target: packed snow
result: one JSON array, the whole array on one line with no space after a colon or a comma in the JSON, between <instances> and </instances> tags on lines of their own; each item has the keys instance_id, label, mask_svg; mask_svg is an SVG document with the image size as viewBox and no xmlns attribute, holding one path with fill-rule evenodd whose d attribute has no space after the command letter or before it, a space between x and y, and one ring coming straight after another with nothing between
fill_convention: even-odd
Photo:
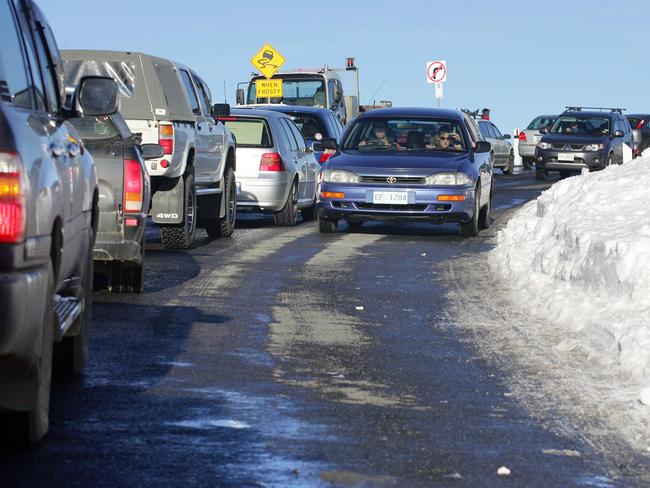
<instances>
[{"instance_id":1,"label":"packed snow","mask_svg":"<svg viewBox=\"0 0 650 488\"><path fill-rule=\"evenodd\" d=\"M531 328L551 324L567 334L558 333L554 345L559 352L580 352L601 371L604 379L613 368L639 388L633 402L650 406L650 151L646 151L642 156L624 165L615 165L598 172L582 174L559 181L533 201L522 207L498 234L498 245L490 254L490 266L505 280L520 306L532 315ZM610 385L609 394L617 396L616 385Z\"/></svg>"}]
</instances>

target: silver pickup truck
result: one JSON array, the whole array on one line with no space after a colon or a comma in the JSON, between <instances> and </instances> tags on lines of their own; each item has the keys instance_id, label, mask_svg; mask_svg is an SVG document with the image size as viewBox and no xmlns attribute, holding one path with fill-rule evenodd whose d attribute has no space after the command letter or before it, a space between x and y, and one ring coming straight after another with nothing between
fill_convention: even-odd
<instances>
[{"instance_id":1,"label":"silver pickup truck","mask_svg":"<svg viewBox=\"0 0 650 488\"><path fill-rule=\"evenodd\" d=\"M50 28L38 7L30 0L0 1L0 434L0 442L34 443L48 431L51 380L54 356L62 371L75 374L83 368L88 356L88 341L91 316L93 268L92 251L99 216L97 178L94 162L70 120L81 115L97 116L110 115L118 110L118 89L110 78L81 78L71 109L64 106L65 91L61 59Z\"/></svg>"},{"instance_id":2,"label":"silver pickup truck","mask_svg":"<svg viewBox=\"0 0 650 488\"><path fill-rule=\"evenodd\" d=\"M181 64L140 53L107 51L63 50L62 54L69 83L74 85L80 77L90 75L111 76L119 85L121 97L121 111L131 131L140 137L143 143L157 143L163 146L165 154L160 158L147 160L147 169L151 178L152 196L151 214L154 222L160 225L163 247L174 249L184 249L192 246L197 226L205 228L210 237L230 236L234 229L236 209L235 162L235 140L223 124L216 121L208 86L194 71Z\"/></svg>"}]
</instances>

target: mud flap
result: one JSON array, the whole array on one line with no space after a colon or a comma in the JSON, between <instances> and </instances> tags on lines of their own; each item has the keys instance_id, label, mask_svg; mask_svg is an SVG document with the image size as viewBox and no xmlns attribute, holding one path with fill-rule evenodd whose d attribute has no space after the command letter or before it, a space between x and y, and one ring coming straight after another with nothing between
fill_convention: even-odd
<instances>
[{"instance_id":1,"label":"mud flap","mask_svg":"<svg viewBox=\"0 0 650 488\"><path fill-rule=\"evenodd\" d=\"M216 220L219 216L221 194L208 194L210 195L197 196L197 201L199 224L203 226L203 222L207 220Z\"/></svg>"},{"instance_id":2,"label":"mud flap","mask_svg":"<svg viewBox=\"0 0 650 488\"><path fill-rule=\"evenodd\" d=\"M180 176L175 185L170 189L165 191L159 190L154 193L152 200L151 211L152 219L155 223L164 224L181 224L184 220L184 179Z\"/></svg>"}]
</instances>

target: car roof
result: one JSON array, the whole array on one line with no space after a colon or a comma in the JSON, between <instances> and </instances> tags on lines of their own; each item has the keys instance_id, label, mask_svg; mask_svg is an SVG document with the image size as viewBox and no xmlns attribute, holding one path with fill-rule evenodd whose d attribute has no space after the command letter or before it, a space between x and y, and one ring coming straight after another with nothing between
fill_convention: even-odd
<instances>
[{"instance_id":1,"label":"car roof","mask_svg":"<svg viewBox=\"0 0 650 488\"><path fill-rule=\"evenodd\" d=\"M618 113L617 112L613 112L591 111L566 111L559 115L563 116L567 115L572 116L607 117L610 117Z\"/></svg>"},{"instance_id":2,"label":"car roof","mask_svg":"<svg viewBox=\"0 0 650 488\"><path fill-rule=\"evenodd\" d=\"M645 117L649 117L650 119L650 114L640 113L635 113L633 114L625 114L626 117L638 118L640 117L644 118Z\"/></svg>"},{"instance_id":3,"label":"car roof","mask_svg":"<svg viewBox=\"0 0 650 488\"><path fill-rule=\"evenodd\" d=\"M316 114L321 114L334 113L329 109L320 107L304 106L295 105L279 104L257 104L253 107L263 110L283 112L288 112L286 111L294 112ZM245 108L244 106L239 108Z\"/></svg>"},{"instance_id":4,"label":"car roof","mask_svg":"<svg viewBox=\"0 0 650 488\"><path fill-rule=\"evenodd\" d=\"M254 108L232 108L231 111L231 115L237 115L257 117L277 119L277 118L286 117L286 115L280 112L276 111L266 110Z\"/></svg>"},{"instance_id":5,"label":"car roof","mask_svg":"<svg viewBox=\"0 0 650 488\"><path fill-rule=\"evenodd\" d=\"M544 115L538 115L534 117L533 116L533 120L539 118L557 118L558 116L558 114L550 115L546 115L542 114Z\"/></svg>"},{"instance_id":6,"label":"car roof","mask_svg":"<svg viewBox=\"0 0 650 488\"><path fill-rule=\"evenodd\" d=\"M392 107L394 108L376 109L360 114L357 118L390 117L439 117L457 119L462 119L463 115L461 111L457 110L414 107L406 107L402 108L398 107Z\"/></svg>"}]
</instances>

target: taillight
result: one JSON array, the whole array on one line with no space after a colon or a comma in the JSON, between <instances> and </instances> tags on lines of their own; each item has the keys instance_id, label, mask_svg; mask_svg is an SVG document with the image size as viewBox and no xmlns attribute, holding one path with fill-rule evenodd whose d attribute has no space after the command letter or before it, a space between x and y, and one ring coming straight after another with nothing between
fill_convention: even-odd
<instances>
[{"instance_id":1,"label":"taillight","mask_svg":"<svg viewBox=\"0 0 650 488\"><path fill-rule=\"evenodd\" d=\"M320 163L323 163L327 161L334 153L329 153L323 152L320 157L319 160Z\"/></svg>"},{"instance_id":2,"label":"taillight","mask_svg":"<svg viewBox=\"0 0 650 488\"><path fill-rule=\"evenodd\" d=\"M23 194L20 159L15 152L8 152L0 151L0 242L9 243L17 243L22 241L24 237L25 223L25 204Z\"/></svg>"},{"instance_id":3,"label":"taillight","mask_svg":"<svg viewBox=\"0 0 650 488\"><path fill-rule=\"evenodd\" d=\"M259 171L285 171L285 168L279 153L264 153L261 157Z\"/></svg>"},{"instance_id":4,"label":"taillight","mask_svg":"<svg viewBox=\"0 0 650 488\"><path fill-rule=\"evenodd\" d=\"M642 129L646 122L646 119L641 119L638 123L636 127L636 129Z\"/></svg>"},{"instance_id":5,"label":"taillight","mask_svg":"<svg viewBox=\"0 0 650 488\"><path fill-rule=\"evenodd\" d=\"M173 125L161 124L159 127L159 144L164 148L164 154L172 154L174 147L174 132Z\"/></svg>"},{"instance_id":6,"label":"taillight","mask_svg":"<svg viewBox=\"0 0 650 488\"><path fill-rule=\"evenodd\" d=\"M123 190L124 194L123 199L123 213L141 212L143 205L143 177L142 170L139 160L124 160L124 179Z\"/></svg>"},{"instance_id":7,"label":"taillight","mask_svg":"<svg viewBox=\"0 0 650 488\"><path fill-rule=\"evenodd\" d=\"M519 133L519 139L520 143L522 141L526 142L527 140L527 138L525 132L524 133L523 131Z\"/></svg>"}]
</instances>

